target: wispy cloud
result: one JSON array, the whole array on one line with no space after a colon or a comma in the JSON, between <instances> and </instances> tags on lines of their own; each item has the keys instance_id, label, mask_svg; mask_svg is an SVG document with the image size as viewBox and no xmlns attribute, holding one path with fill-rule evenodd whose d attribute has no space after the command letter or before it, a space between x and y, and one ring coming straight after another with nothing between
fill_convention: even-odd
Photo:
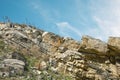
<instances>
[{"instance_id":1,"label":"wispy cloud","mask_svg":"<svg viewBox=\"0 0 120 80\"><path fill-rule=\"evenodd\" d=\"M57 16L57 12L54 11L56 10L51 10L51 8L47 7L39 2L33 1L31 3L30 1L30 5L32 9L35 13L39 14L38 17L40 16L41 17L46 21L46 23L50 21L50 22L54 21L53 14L55 17L55 12Z\"/></svg>"},{"instance_id":2,"label":"wispy cloud","mask_svg":"<svg viewBox=\"0 0 120 80\"><path fill-rule=\"evenodd\" d=\"M105 39L110 36L119 36L120 38L120 30L119 32L120 28L120 0L103 0L105 1L101 0L97 0L97 2L94 2L94 0L91 0L91 11L93 18L93 19L97 25L96 29L98 30L96 31L101 31L101 34L98 36L100 36L104 39Z\"/></svg>"},{"instance_id":3,"label":"wispy cloud","mask_svg":"<svg viewBox=\"0 0 120 80\"><path fill-rule=\"evenodd\" d=\"M77 29L77 28L69 24L68 22L60 22L60 23L56 23L57 27L58 27L61 34L65 36L69 37L73 35L78 35L78 37L81 37L82 36L82 33L80 32L80 30ZM70 33L69 33L70 32ZM72 34L71 33L72 33ZM71 35L70 35L71 34Z\"/></svg>"},{"instance_id":4,"label":"wispy cloud","mask_svg":"<svg viewBox=\"0 0 120 80\"><path fill-rule=\"evenodd\" d=\"M73 37L76 39L76 37L81 37L83 33L84 34L88 35L104 40L108 40L106 39L110 36L120 36L120 31L119 33L120 27L120 0L90 0L86 2L86 1L79 0L75 0L74 3L74 8L73 6L68 8L68 13L67 12L65 13L61 11L67 11L67 7L65 10L64 8L66 7L54 8L56 7L54 4L53 8L51 7L50 9L49 7L45 5L40 2L34 2L36 1L31 2L32 10L33 8L35 12L39 13L40 17L41 15L44 19L47 25L48 21L49 22L53 24L56 24L59 31L60 35L66 36ZM66 21L67 22L62 22L62 21ZM68 14L69 12L71 14ZM67 3L66 5L68 6ZM74 9L73 11L71 10ZM58 22L60 23L55 23ZM50 5L52 5L51 3ZM52 29L54 29L53 27ZM70 8L72 9L69 9ZM72 23L69 23L70 22ZM74 25L76 26L73 26Z\"/></svg>"}]
</instances>

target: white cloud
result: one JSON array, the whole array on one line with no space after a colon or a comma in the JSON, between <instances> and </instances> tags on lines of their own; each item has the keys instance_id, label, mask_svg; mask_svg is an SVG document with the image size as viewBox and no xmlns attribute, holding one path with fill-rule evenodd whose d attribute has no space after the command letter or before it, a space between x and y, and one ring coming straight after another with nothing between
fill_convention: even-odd
<instances>
[{"instance_id":1,"label":"white cloud","mask_svg":"<svg viewBox=\"0 0 120 80\"><path fill-rule=\"evenodd\" d=\"M60 19L55 17L57 16L61 17L57 11L56 9L56 12L54 12L55 10L50 9L42 4L35 2L31 4L33 9L37 12L41 14L39 15L42 16L46 21L47 22L54 23L56 23L57 26L59 30L60 34L64 35L62 36L67 36L71 37L71 36L73 37L77 35L78 37L80 36L81 38L82 34L87 34L96 38L98 38L104 40L108 40L106 39L110 36L118 36L120 37L120 6L120 0L90 0L86 3L82 3L85 1L79 0L74 0L76 1L75 12L77 17L74 18L76 19L71 19L75 21L72 21L78 23L78 25L76 26L72 26L70 23L66 22L61 22L57 23L55 22L62 21L57 19ZM95 21L96 25L89 23L93 21L91 20L92 18L94 23ZM88 10L90 15L83 14L83 13L87 13L87 9ZM81 32L79 31L81 30L77 29L81 27L83 27ZM87 7L85 6L89 6L89 8ZM56 16L54 15L55 13L56 15ZM68 21L67 19L66 21Z\"/></svg>"},{"instance_id":2,"label":"white cloud","mask_svg":"<svg viewBox=\"0 0 120 80\"><path fill-rule=\"evenodd\" d=\"M56 23L56 24L59 29L60 33L64 36L70 37L71 35L69 34L72 33L72 35L78 35L78 37L81 37L82 35L80 31L76 28L73 26L72 26L67 22L59 22L61 23ZM70 32L71 33L69 33L69 32Z\"/></svg>"},{"instance_id":3,"label":"white cloud","mask_svg":"<svg viewBox=\"0 0 120 80\"><path fill-rule=\"evenodd\" d=\"M94 18L97 23L99 27L103 32L106 36L120 36L120 31L119 33L120 27L120 23L116 23L116 21L112 20L114 21L107 20L103 20L99 18L95 17Z\"/></svg>"},{"instance_id":4,"label":"white cloud","mask_svg":"<svg viewBox=\"0 0 120 80\"><path fill-rule=\"evenodd\" d=\"M91 0L91 12L93 16L93 18L97 25L96 29L98 30L96 31L101 31L101 34L98 36L102 36L103 39L107 39L105 38L111 36L115 36L119 37L118 36L120 37L120 0L97 0L97 2L96 2L93 0Z\"/></svg>"}]
</instances>

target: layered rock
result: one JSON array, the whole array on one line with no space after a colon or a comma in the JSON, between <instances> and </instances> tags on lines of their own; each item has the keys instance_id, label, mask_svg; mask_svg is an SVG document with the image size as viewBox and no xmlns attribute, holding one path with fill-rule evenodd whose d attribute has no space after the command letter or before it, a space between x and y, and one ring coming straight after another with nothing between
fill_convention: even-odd
<instances>
[{"instance_id":1,"label":"layered rock","mask_svg":"<svg viewBox=\"0 0 120 80\"><path fill-rule=\"evenodd\" d=\"M80 42L79 41L75 41L75 40L71 38L67 38L67 37L63 39L64 41L62 45L61 46L68 49L69 50L73 50L78 51L80 44Z\"/></svg>"},{"instance_id":2,"label":"layered rock","mask_svg":"<svg viewBox=\"0 0 120 80\"><path fill-rule=\"evenodd\" d=\"M9 77L22 76L24 75L26 65L26 61L25 58L18 53L17 52L15 53L16 52L13 53L8 56L4 55L6 56L3 56L3 60L1 60L0 65L0 69L1 73L0 71L0 77Z\"/></svg>"},{"instance_id":3,"label":"layered rock","mask_svg":"<svg viewBox=\"0 0 120 80\"><path fill-rule=\"evenodd\" d=\"M8 79L10 80L14 80L12 78L16 76L15 80L18 78L20 80L20 76L22 76L24 80L58 80L56 79L63 80L67 79L70 80L119 80L120 76L120 59L119 55L120 47L120 38L118 37L110 37L108 41L108 43L106 43L98 39L93 38L89 36L84 36L82 37L82 41L77 41L71 38L65 38L50 32L46 32L42 30L34 28L33 26L20 24L9 24L2 23L0 26L0 76L3 77L7 77L12 79Z\"/></svg>"},{"instance_id":4,"label":"layered rock","mask_svg":"<svg viewBox=\"0 0 120 80\"><path fill-rule=\"evenodd\" d=\"M110 37L108 41L108 47L110 50L112 55L120 55L120 37Z\"/></svg>"},{"instance_id":5,"label":"layered rock","mask_svg":"<svg viewBox=\"0 0 120 80\"><path fill-rule=\"evenodd\" d=\"M80 52L91 53L101 55L106 55L106 54L108 50L108 45L104 42L98 39L93 38L89 36L83 36L82 38L82 42L81 42L79 50Z\"/></svg>"}]
</instances>

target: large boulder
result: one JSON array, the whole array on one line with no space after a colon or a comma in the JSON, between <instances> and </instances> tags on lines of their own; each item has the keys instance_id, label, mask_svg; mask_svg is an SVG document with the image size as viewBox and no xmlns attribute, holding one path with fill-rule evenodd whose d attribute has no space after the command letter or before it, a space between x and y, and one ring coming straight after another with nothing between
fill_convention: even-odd
<instances>
[{"instance_id":1,"label":"large boulder","mask_svg":"<svg viewBox=\"0 0 120 80\"><path fill-rule=\"evenodd\" d=\"M120 55L120 37L109 37L108 44L108 48L110 49L110 53L113 55Z\"/></svg>"},{"instance_id":2,"label":"large boulder","mask_svg":"<svg viewBox=\"0 0 120 80\"><path fill-rule=\"evenodd\" d=\"M108 51L108 47L106 43L98 39L93 38L89 36L83 36L82 39L82 41L80 45L79 52L90 53L97 54L103 56L101 55L106 55L106 54Z\"/></svg>"},{"instance_id":3,"label":"large boulder","mask_svg":"<svg viewBox=\"0 0 120 80\"><path fill-rule=\"evenodd\" d=\"M28 70L27 67L28 64L26 58L24 57L25 56L18 52L12 52L12 53L5 55L1 56L0 63L0 77L8 77L23 76L24 74L24 72Z\"/></svg>"},{"instance_id":4,"label":"large boulder","mask_svg":"<svg viewBox=\"0 0 120 80\"><path fill-rule=\"evenodd\" d=\"M20 75L18 76L22 76L24 74L24 70L25 64L23 61L15 59L3 59L5 60L1 61L0 66L0 77L14 77Z\"/></svg>"}]
</instances>

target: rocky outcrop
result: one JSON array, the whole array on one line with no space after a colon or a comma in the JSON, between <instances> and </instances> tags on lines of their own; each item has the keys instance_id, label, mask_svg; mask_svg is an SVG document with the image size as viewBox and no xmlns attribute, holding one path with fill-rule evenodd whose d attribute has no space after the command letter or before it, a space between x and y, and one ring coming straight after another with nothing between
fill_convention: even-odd
<instances>
[{"instance_id":1,"label":"rocky outcrop","mask_svg":"<svg viewBox=\"0 0 120 80\"><path fill-rule=\"evenodd\" d=\"M78 41L73 40L75 39L69 38L65 38L62 40L64 40L63 44L61 46L70 50L73 50L78 51L80 44L80 42Z\"/></svg>"},{"instance_id":2,"label":"rocky outcrop","mask_svg":"<svg viewBox=\"0 0 120 80\"><path fill-rule=\"evenodd\" d=\"M3 60L0 61L0 75L1 79L3 77L9 77L22 76L24 75L26 63L25 60L25 58L18 53L17 52L15 53L9 54L9 56L6 56L6 55L2 57L3 56L1 56Z\"/></svg>"},{"instance_id":3,"label":"rocky outcrop","mask_svg":"<svg viewBox=\"0 0 120 80\"><path fill-rule=\"evenodd\" d=\"M106 55L106 54L108 51L108 45L104 42L98 39L93 38L89 36L83 36L82 38L82 42L81 42L79 50L81 52L89 53L93 54L91 53L101 55Z\"/></svg>"},{"instance_id":4,"label":"rocky outcrop","mask_svg":"<svg viewBox=\"0 0 120 80\"><path fill-rule=\"evenodd\" d=\"M110 37L107 43L104 42L98 39L93 38L89 36L83 36L81 41L77 41L71 38L68 38L62 37L51 32L47 32L36 28L32 26L23 24L13 24L0 23L0 80L2 79L7 80L6 78L8 78L8 80L23 80L59 80L89 80L119 80L120 78L120 59L119 55L120 49L120 38L118 37Z\"/></svg>"},{"instance_id":5,"label":"rocky outcrop","mask_svg":"<svg viewBox=\"0 0 120 80\"><path fill-rule=\"evenodd\" d=\"M112 55L120 55L120 37L110 37L108 41L108 47L110 50Z\"/></svg>"}]
</instances>

